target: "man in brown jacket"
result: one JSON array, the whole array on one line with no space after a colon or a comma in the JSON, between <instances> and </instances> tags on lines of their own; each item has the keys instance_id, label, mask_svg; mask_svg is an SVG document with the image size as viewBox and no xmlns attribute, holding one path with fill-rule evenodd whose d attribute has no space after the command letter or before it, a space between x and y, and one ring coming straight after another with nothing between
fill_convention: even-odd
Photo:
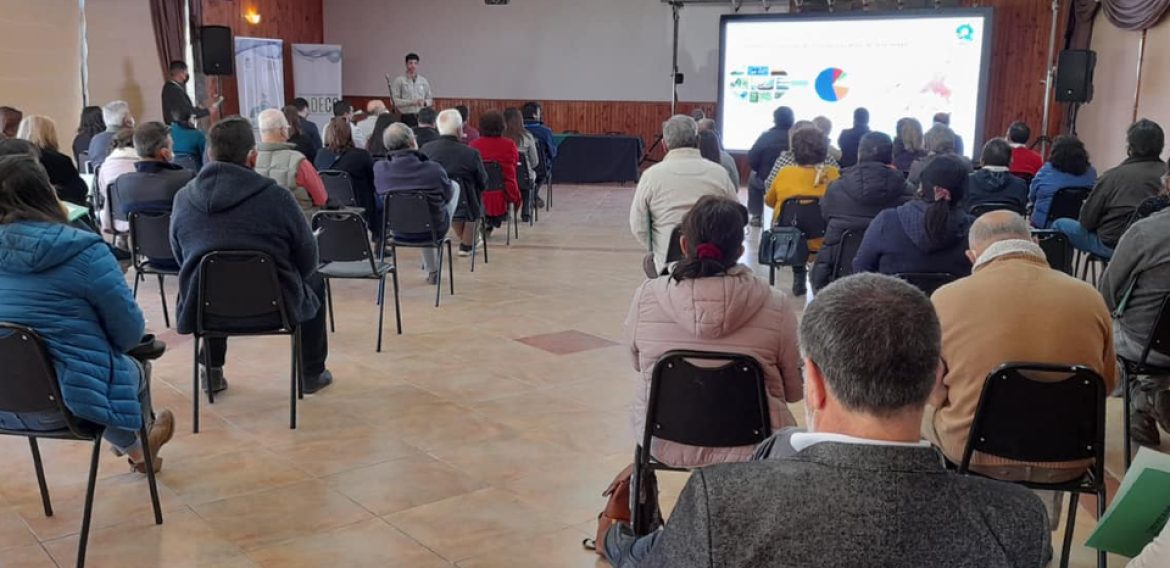
<instances>
[{"instance_id":1,"label":"man in brown jacket","mask_svg":"<svg viewBox=\"0 0 1170 568\"><path fill-rule=\"evenodd\" d=\"M938 290L932 297L942 328L943 377L928 403L935 409L924 434L955 464L960 461L987 374L1005 362L1028 362L1084 365L1103 376L1107 393L1116 383L1116 367L1110 315L1100 294L1090 285L1050 268L1041 249L1031 240L1028 226L1023 217L1009 211L995 211L979 217L970 230L968 255L974 264L973 274ZM1078 477L1085 466L1083 462L1037 467L978 454L973 457L973 469L997 479L1057 482ZM1035 401L1041 408L1045 401Z\"/></svg>"}]
</instances>

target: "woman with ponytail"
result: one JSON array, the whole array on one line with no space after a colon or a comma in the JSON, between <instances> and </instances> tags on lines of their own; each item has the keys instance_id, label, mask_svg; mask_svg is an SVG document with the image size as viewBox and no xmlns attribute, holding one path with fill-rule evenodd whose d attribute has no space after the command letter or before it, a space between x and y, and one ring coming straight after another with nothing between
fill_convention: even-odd
<instances>
[{"instance_id":1,"label":"woman with ponytail","mask_svg":"<svg viewBox=\"0 0 1170 568\"><path fill-rule=\"evenodd\" d=\"M966 194L968 173L967 165L957 156L938 156L923 170L917 199L893 209L887 209L876 217L866 232L854 261L854 270L858 272L875 272L891 275L910 273L948 273L957 278L970 275L972 262L967 258L967 233L974 219L961 206Z\"/></svg>"},{"instance_id":2,"label":"woman with ponytail","mask_svg":"<svg viewBox=\"0 0 1170 568\"><path fill-rule=\"evenodd\" d=\"M754 357L764 370L772 429L796 425L786 403L801 401L803 391L795 314L789 296L774 289L737 260L744 254L744 233L749 221L748 210L738 202L724 197L705 196L685 215L680 226L684 258L675 265L670 276L646 281L636 292L625 325L626 344L631 348L635 369L641 373L630 415L634 442L641 443L653 368L663 354L674 349L741 353ZM653 457L671 466L690 467L749 459L754 447L718 448L695 447L656 440L650 446Z\"/></svg>"}]
</instances>

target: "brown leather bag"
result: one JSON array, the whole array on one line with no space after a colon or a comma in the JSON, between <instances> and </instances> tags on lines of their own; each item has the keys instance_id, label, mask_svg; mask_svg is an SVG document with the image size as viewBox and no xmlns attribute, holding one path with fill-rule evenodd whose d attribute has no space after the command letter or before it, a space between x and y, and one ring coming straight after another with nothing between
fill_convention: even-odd
<instances>
[{"instance_id":1,"label":"brown leather bag","mask_svg":"<svg viewBox=\"0 0 1170 568\"><path fill-rule=\"evenodd\" d=\"M630 464L621 471L601 495L608 498L605 508L598 516L598 523L595 539L585 539L582 543L586 549L591 550L604 557L604 539L611 526L618 523L632 524L632 516L630 508L630 493L634 464ZM646 512L643 516L651 528L655 529L662 524L661 513L658 508L657 481L653 471L646 471L644 475L644 481L640 492L643 496L639 500L639 506Z\"/></svg>"}]
</instances>

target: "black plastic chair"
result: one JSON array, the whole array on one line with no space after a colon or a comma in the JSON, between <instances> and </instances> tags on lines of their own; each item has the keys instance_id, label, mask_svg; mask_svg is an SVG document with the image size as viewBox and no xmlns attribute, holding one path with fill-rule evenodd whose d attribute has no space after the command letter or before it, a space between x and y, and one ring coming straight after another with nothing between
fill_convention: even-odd
<instances>
[{"instance_id":1,"label":"black plastic chair","mask_svg":"<svg viewBox=\"0 0 1170 568\"><path fill-rule=\"evenodd\" d=\"M785 200L781 205L779 217L772 227L796 227L804 234L807 240L823 238L827 229L827 223L822 214L818 197L794 197ZM775 285L776 265L769 265L769 281L771 285Z\"/></svg>"},{"instance_id":2,"label":"black plastic chair","mask_svg":"<svg viewBox=\"0 0 1170 568\"><path fill-rule=\"evenodd\" d=\"M157 265L158 260L171 259L177 267L170 244L169 235L170 213L150 213L134 212L129 215L129 232L133 266L136 272L133 289L133 295L136 299L139 285L145 279L145 275L153 275L157 277L165 325L170 328L168 305L164 282L165 276L179 276L179 269Z\"/></svg>"},{"instance_id":3,"label":"black plastic chair","mask_svg":"<svg viewBox=\"0 0 1170 568\"><path fill-rule=\"evenodd\" d=\"M50 517L54 515L37 439L39 438L93 442L78 548L77 567L82 568L85 564L104 427L76 418L65 405L49 354L38 334L29 328L15 324L0 322L0 382L4 387L0 392L0 410L15 413L57 413L62 417L66 427L51 431L0 429L0 435L20 436L28 438L45 515ZM156 524L162 524L163 520L154 470L154 459L146 442L150 416L144 416L143 424L138 433L142 444L152 507ZM145 379L149 395L149 363L144 365Z\"/></svg>"},{"instance_id":4,"label":"black plastic chair","mask_svg":"<svg viewBox=\"0 0 1170 568\"><path fill-rule=\"evenodd\" d=\"M760 444L772 434L763 370L753 357L740 354L691 351L671 351L664 354L656 363L653 371L645 425L641 445L636 447L630 495L638 496L645 472L658 470L687 471L661 464L650 453L652 438L694 446L713 447L734 447ZM647 520L636 514L640 507L635 507L632 522L635 532L640 535L648 533ZM696 360L705 364L696 366Z\"/></svg>"},{"instance_id":5,"label":"black plastic chair","mask_svg":"<svg viewBox=\"0 0 1170 568\"><path fill-rule=\"evenodd\" d=\"M519 219L514 206L507 201L506 188L502 167L498 162L485 160L484 164L487 175L487 185L483 192L484 197L490 193L500 193L504 201L506 210L504 226L506 231L506 246L510 246L513 227L518 241L519 237ZM486 203L482 209L486 218Z\"/></svg>"},{"instance_id":6,"label":"black plastic chair","mask_svg":"<svg viewBox=\"0 0 1170 568\"><path fill-rule=\"evenodd\" d=\"M1087 187L1066 187L1058 190L1053 196L1049 209L1046 221L1046 226L1051 227L1053 221L1062 218L1077 219L1084 202L1093 188Z\"/></svg>"},{"instance_id":7,"label":"black plastic chair","mask_svg":"<svg viewBox=\"0 0 1170 568\"><path fill-rule=\"evenodd\" d=\"M846 230L842 235L838 248L838 253L833 269L830 282L840 279L853 274L853 261L859 249L864 236L864 231Z\"/></svg>"},{"instance_id":8,"label":"black plastic chair","mask_svg":"<svg viewBox=\"0 0 1170 568\"><path fill-rule=\"evenodd\" d=\"M1005 210L1012 211L1021 215L1025 215L1025 211L1023 210L1014 203L993 201L976 204L970 207L968 211L972 216L977 217L989 212L1001 210Z\"/></svg>"},{"instance_id":9,"label":"black plastic chair","mask_svg":"<svg viewBox=\"0 0 1170 568\"><path fill-rule=\"evenodd\" d=\"M297 400L303 397L303 374L301 328L285 304L278 278L275 262L268 254L256 251L211 251L200 260L198 268L198 283L193 354L193 433L199 433L199 397L200 383L198 369L201 345L204 339L243 336L286 335L290 336L290 429L296 429ZM204 365L210 369L210 351L204 348ZM208 388L206 392L209 404L214 404L214 389Z\"/></svg>"},{"instance_id":10,"label":"black plastic chair","mask_svg":"<svg viewBox=\"0 0 1170 568\"><path fill-rule=\"evenodd\" d=\"M1031 234L1046 255L1050 267L1070 275L1074 275L1074 262L1075 254L1067 235L1051 229L1032 229Z\"/></svg>"},{"instance_id":11,"label":"black plastic chair","mask_svg":"<svg viewBox=\"0 0 1170 568\"><path fill-rule=\"evenodd\" d=\"M958 276L948 273L900 273L895 276L902 279L916 287L928 296L932 295L939 288L958 279Z\"/></svg>"},{"instance_id":12,"label":"black plastic chair","mask_svg":"<svg viewBox=\"0 0 1170 568\"><path fill-rule=\"evenodd\" d=\"M958 470L960 474L969 474L974 451L1018 462L1051 463L1093 460L1082 476L1074 481L1059 483L1014 482L1030 489L1070 492L1070 498L1061 563L1062 568L1068 565L1079 494L1096 494L1098 519L1105 515L1106 493L1104 462L1105 440L1105 384L1099 374L1084 366L1031 363L1006 363L989 374L983 388ZM1054 382L1034 379L1038 376L1068 375L1064 379ZM1098 551L1098 566L1106 566L1105 551Z\"/></svg>"},{"instance_id":13,"label":"black plastic chair","mask_svg":"<svg viewBox=\"0 0 1170 568\"><path fill-rule=\"evenodd\" d=\"M538 138L537 141L541 162L536 168L538 178L537 181L537 194L539 191L539 184L543 181L547 186L547 198L545 201L545 208L546 212L551 210L551 206L553 190L553 167L549 145L543 140Z\"/></svg>"},{"instance_id":14,"label":"black plastic chair","mask_svg":"<svg viewBox=\"0 0 1170 568\"><path fill-rule=\"evenodd\" d=\"M1148 363L1150 353L1155 352L1170 356L1170 294L1161 301L1159 313L1144 346L1140 359L1136 361L1128 360L1118 354L1124 403L1123 408L1123 428L1125 463L1127 470L1132 461L1132 442L1130 434L1131 420L1130 414L1131 404L1130 381L1132 376L1139 375L1170 375L1170 368L1156 366Z\"/></svg>"},{"instance_id":15,"label":"black plastic chair","mask_svg":"<svg viewBox=\"0 0 1170 568\"><path fill-rule=\"evenodd\" d=\"M1109 259L1088 253L1082 253L1077 258L1077 263L1080 268L1080 279L1090 283L1096 288L1099 280L1099 276L1103 274L1109 263Z\"/></svg>"},{"instance_id":16,"label":"black plastic chair","mask_svg":"<svg viewBox=\"0 0 1170 568\"><path fill-rule=\"evenodd\" d=\"M531 228L539 219L539 209L535 207L535 199L539 188L536 184L536 180L529 175L528 161L526 156L521 153L517 167L517 180L518 186L527 205L525 207L529 214L529 224Z\"/></svg>"},{"instance_id":17,"label":"black plastic chair","mask_svg":"<svg viewBox=\"0 0 1170 568\"><path fill-rule=\"evenodd\" d=\"M455 295L452 246L451 239L444 234L439 234L432 220L433 211L426 193L410 191L400 191L385 193L383 205L383 239L379 261L385 261L385 250L388 245L391 251L391 266L398 266L397 255L397 247L418 248L435 248L437 252L438 273L435 306L439 306L441 297L444 253L443 246L445 244L451 295ZM431 234L430 240L419 242L401 241L389 236L393 234Z\"/></svg>"},{"instance_id":18,"label":"black plastic chair","mask_svg":"<svg viewBox=\"0 0 1170 568\"><path fill-rule=\"evenodd\" d=\"M111 222L110 229L115 238L126 236L128 238L128 232L117 229L117 221L128 221L127 217L122 212L119 197L120 192L117 188L118 180L116 179L104 188L98 188L102 202ZM95 176L95 185L98 185L96 174Z\"/></svg>"},{"instance_id":19,"label":"black plastic chair","mask_svg":"<svg viewBox=\"0 0 1170 568\"><path fill-rule=\"evenodd\" d=\"M318 173L325 187L328 196L335 204L346 207L358 207L358 202L352 184L352 180L347 172L339 170L330 170L322 170Z\"/></svg>"},{"instance_id":20,"label":"black plastic chair","mask_svg":"<svg viewBox=\"0 0 1170 568\"><path fill-rule=\"evenodd\" d=\"M317 240L321 265L318 271L325 280L325 284L330 330L335 331L334 313L330 279L363 279L379 281L377 303L379 307L378 333L376 351L381 353L383 333L385 280L387 274L391 274L394 291L395 314L398 334L402 335L402 326L397 271L395 265L375 259L368 237L368 229L361 215L352 211L323 211L315 214L312 219L312 227Z\"/></svg>"},{"instance_id":21,"label":"black plastic chair","mask_svg":"<svg viewBox=\"0 0 1170 568\"><path fill-rule=\"evenodd\" d=\"M86 174L93 173L93 166L88 151L82 151L77 156L77 167L80 173Z\"/></svg>"},{"instance_id":22,"label":"black plastic chair","mask_svg":"<svg viewBox=\"0 0 1170 568\"><path fill-rule=\"evenodd\" d=\"M187 153L175 153L172 159L172 163L188 170L197 172L200 169L196 157Z\"/></svg>"}]
</instances>

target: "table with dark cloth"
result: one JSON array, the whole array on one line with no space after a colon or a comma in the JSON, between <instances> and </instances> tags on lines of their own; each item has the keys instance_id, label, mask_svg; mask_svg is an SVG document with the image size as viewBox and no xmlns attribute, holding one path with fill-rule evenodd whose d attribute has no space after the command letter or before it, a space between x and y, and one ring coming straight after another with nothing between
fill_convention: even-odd
<instances>
[{"instance_id":1,"label":"table with dark cloth","mask_svg":"<svg viewBox=\"0 0 1170 568\"><path fill-rule=\"evenodd\" d=\"M558 152L553 171L553 180L557 183L590 183L637 182L639 175L639 165L643 150L643 142L639 137L616 135L569 135L562 138L558 134Z\"/></svg>"}]
</instances>

